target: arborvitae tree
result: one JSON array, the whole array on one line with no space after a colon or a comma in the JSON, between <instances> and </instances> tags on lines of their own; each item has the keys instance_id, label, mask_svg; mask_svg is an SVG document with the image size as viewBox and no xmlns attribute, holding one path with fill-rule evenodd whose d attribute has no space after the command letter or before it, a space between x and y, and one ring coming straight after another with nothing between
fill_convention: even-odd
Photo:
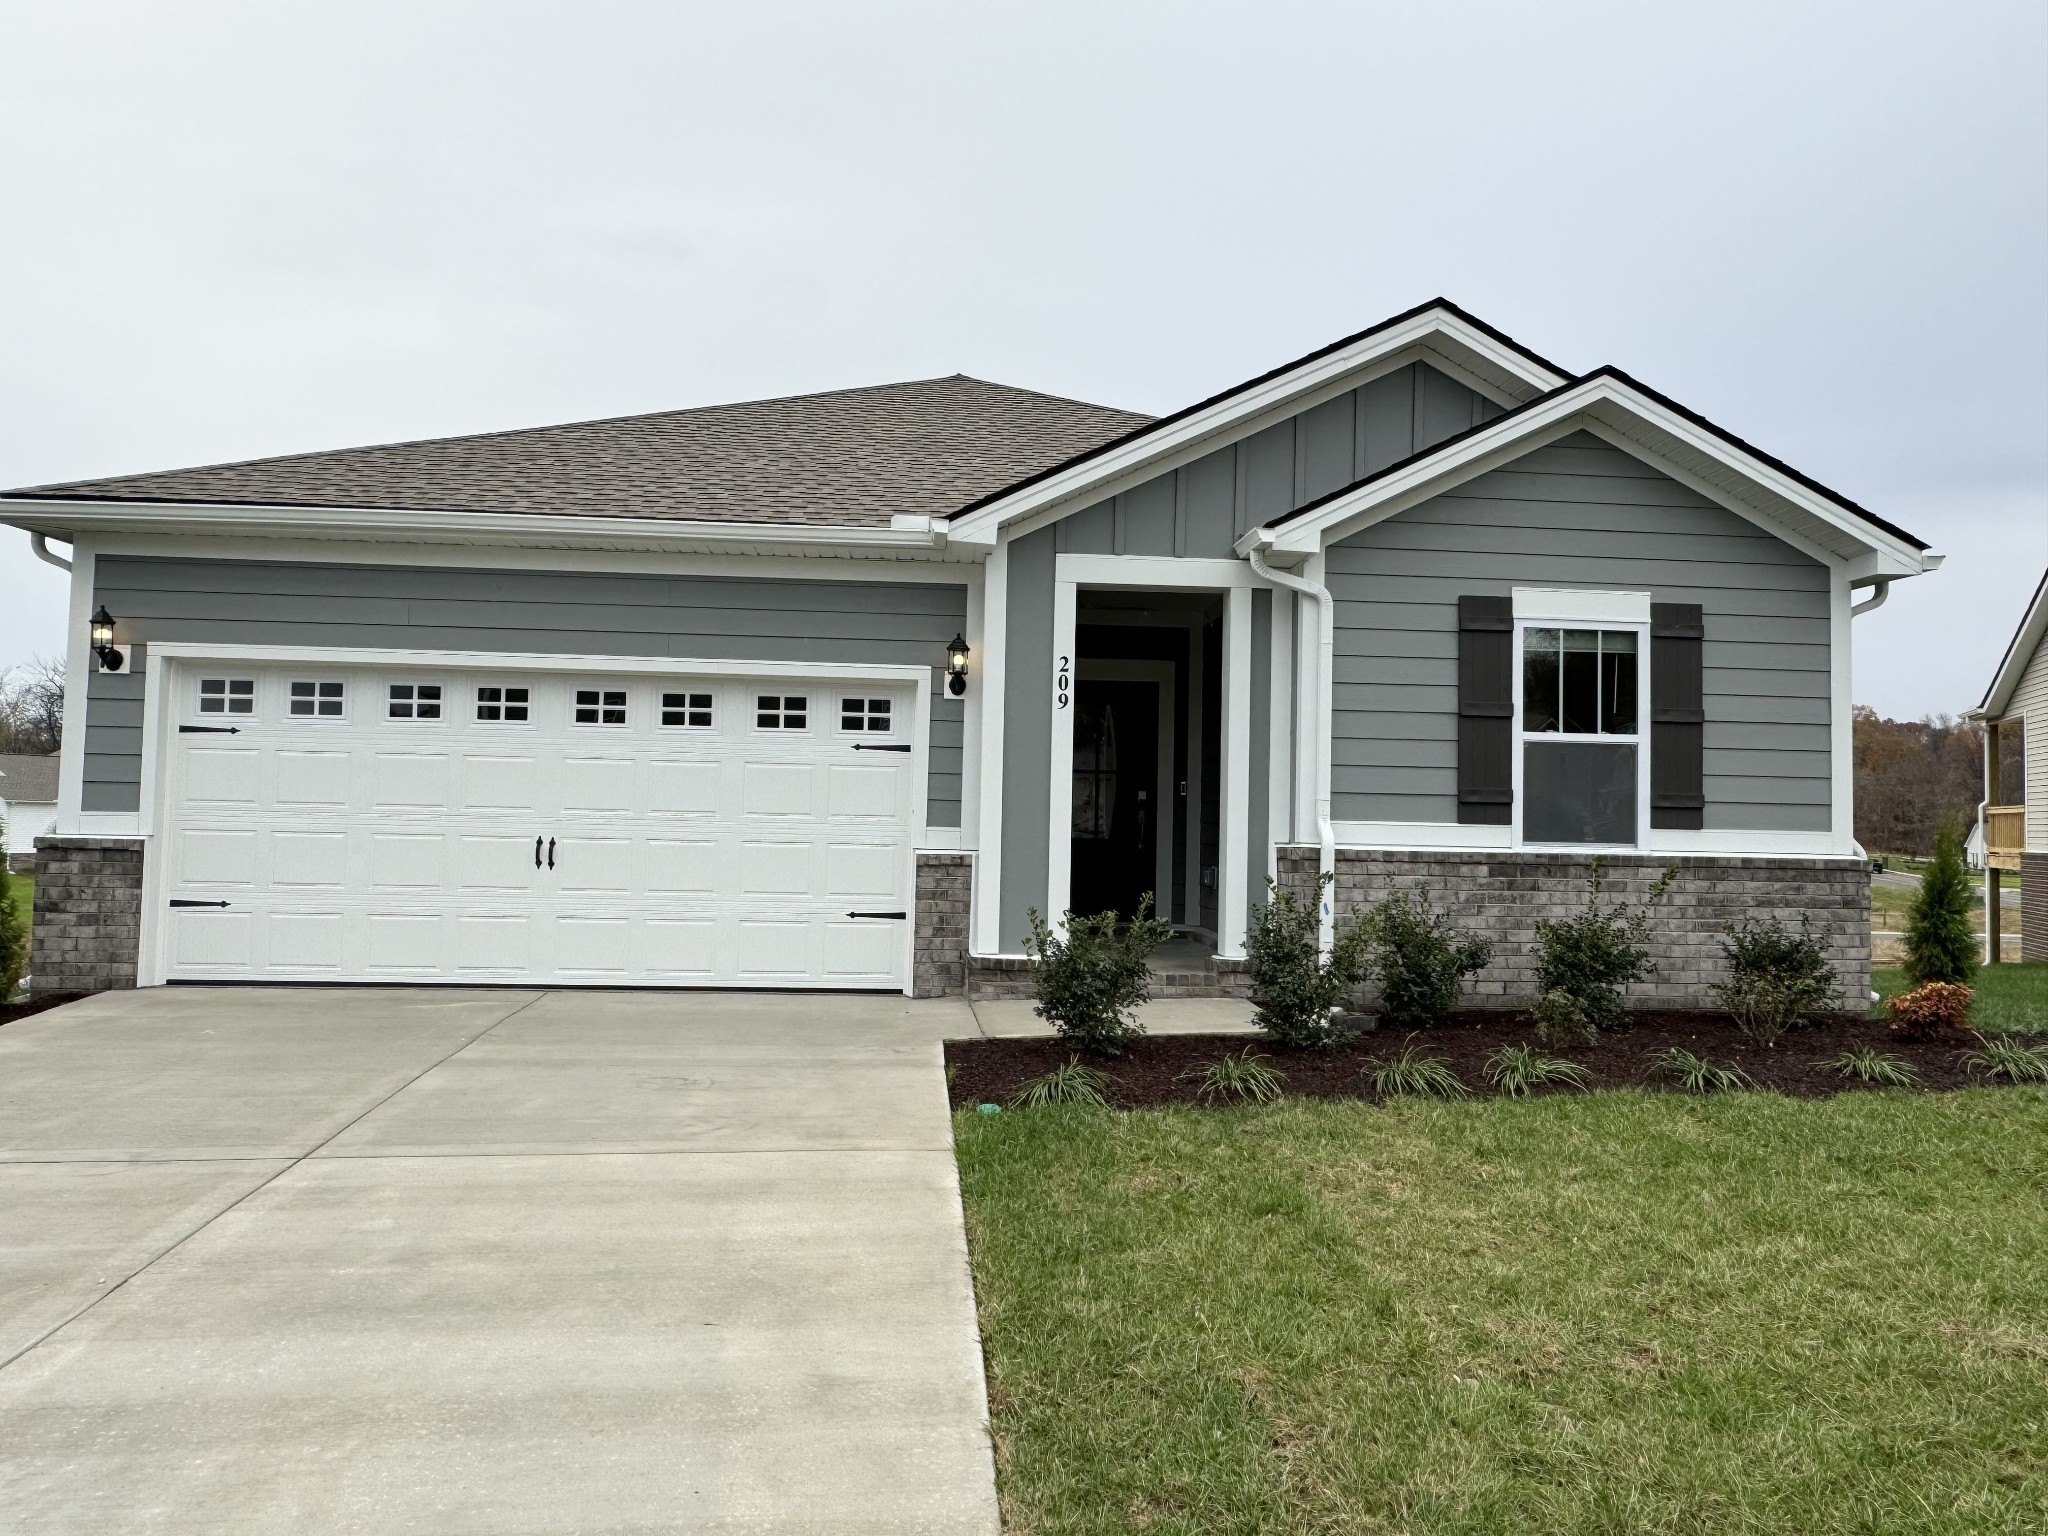
<instances>
[{"instance_id":1,"label":"arborvitae tree","mask_svg":"<svg viewBox=\"0 0 2048 1536\"><path fill-rule=\"evenodd\" d=\"M1972 898L1957 819L1946 819L1937 835L1932 864L1922 876L1920 887L1909 908L1905 932L1905 976L1914 987L1929 981L1972 985L1979 963L1979 939L1971 927Z\"/></svg>"}]
</instances>

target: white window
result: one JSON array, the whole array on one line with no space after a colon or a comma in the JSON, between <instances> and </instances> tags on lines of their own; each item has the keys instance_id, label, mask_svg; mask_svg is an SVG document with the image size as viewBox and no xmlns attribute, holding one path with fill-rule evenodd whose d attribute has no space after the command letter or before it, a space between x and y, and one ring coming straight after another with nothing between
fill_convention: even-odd
<instances>
[{"instance_id":1,"label":"white window","mask_svg":"<svg viewBox=\"0 0 2048 1536\"><path fill-rule=\"evenodd\" d=\"M757 695L756 724L761 729L804 730L808 729L808 701L806 695Z\"/></svg>"},{"instance_id":2,"label":"white window","mask_svg":"<svg viewBox=\"0 0 2048 1536\"><path fill-rule=\"evenodd\" d=\"M575 693L573 719L576 724L586 725L624 726L627 722L627 696L625 690L577 689Z\"/></svg>"},{"instance_id":3,"label":"white window","mask_svg":"<svg viewBox=\"0 0 2048 1536\"><path fill-rule=\"evenodd\" d=\"M255 712L255 680L248 678L215 678L199 679L198 712L202 714L225 714L251 717Z\"/></svg>"},{"instance_id":4,"label":"white window","mask_svg":"<svg viewBox=\"0 0 2048 1536\"><path fill-rule=\"evenodd\" d=\"M528 687L489 685L476 688L476 720L480 722L508 723L527 722L530 718L530 696Z\"/></svg>"},{"instance_id":5,"label":"white window","mask_svg":"<svg viewBox=\"0 0 2048 1536\"><path fill-rule=\"evenodd\" d=\"M1640 629L1526 623L1520 626L1520 785L1517 797L1523 843L1634 846L1639 838L1645 757L1640 726L1644 711L1646 633Z\"/></svg>"},{"instance_id":6,"label":"white window","mask_svg":"<svg viewBox=\"0 0 2048 1536\"><path fill-rule=\"evenodd\" d=\"M713 694L706 692L664 692L661 697L661 724L666 727L709 728L713 725Z\"/></svg>"},{"instance_id":7,"label":"white window","mask_svg":"<svg viewBox=\"0 0 2048 1536\"><path fill-rule=\"evenodd\" d=\"M892 731L891 700L883 698L843 697L840 708L841 730L849 732L887 732Z\"/></svg>"},{"instance_id":8,"label":"white window","mask_svg":"<svg viewBox=\"0 0 2048 1536\"><path fill-rule=\"evenodd\" d=\"M288 714L294 717L307 718L340 719L345 717L345 684L337 680L291 680L288 686Z\"/></svg>"},{"instance_id":9,"label":"white window","mask_svg":"<svg viewBox=\"0 0 2048 1536\"><path fill-rule=\"evenodd\" d=\"M396 720L437 720L442 718L442 684L395 683L388 686L387 717Z\"/></svg>"}]
</instances>

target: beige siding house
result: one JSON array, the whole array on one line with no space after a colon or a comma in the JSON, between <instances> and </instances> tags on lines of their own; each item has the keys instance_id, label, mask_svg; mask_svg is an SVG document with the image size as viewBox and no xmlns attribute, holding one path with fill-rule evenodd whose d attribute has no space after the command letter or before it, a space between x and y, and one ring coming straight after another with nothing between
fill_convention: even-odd
<instances>
[{"instance_id":1,"label":"beige siding house","mask_svg":"<svg viewBox=\"0 0 2048 1536\"><path fill-rule=\"evenodd\" d=\"M1980 707L1969 715L1986 724L1986 797L1979 817L1986 857L1986 900L1995 924L1999 894L1992 870L2009 869L2022 871L2022 961L2048 963L2048 643L2048 575L2043 576Z\"/></svg>"}]
</instances>

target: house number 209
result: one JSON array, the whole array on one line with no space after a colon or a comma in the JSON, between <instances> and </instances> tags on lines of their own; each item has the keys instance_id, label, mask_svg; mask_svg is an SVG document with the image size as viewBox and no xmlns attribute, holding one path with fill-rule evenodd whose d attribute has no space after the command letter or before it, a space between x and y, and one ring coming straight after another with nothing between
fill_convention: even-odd
<instances>
[{"instance_id":1,"label":"house number 209","mask_svg":"<svg viewBox=\"0 0 2048 1536\"><path fill-rule=\"evenodd\" d=\"M1062 655L1057 662L1055 679L1057 708L1064 709L1068 707L1070 698L1071 678L1070 658Z\"/></svg>"}]
</instances>

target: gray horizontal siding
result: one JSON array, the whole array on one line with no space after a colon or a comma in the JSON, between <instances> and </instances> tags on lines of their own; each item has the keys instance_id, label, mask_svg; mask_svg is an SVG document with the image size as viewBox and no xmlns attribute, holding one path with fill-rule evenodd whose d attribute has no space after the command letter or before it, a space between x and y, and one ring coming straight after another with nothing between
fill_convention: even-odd
<instances>
[{"instance_id":1,"label":"gray horizontal siding","mask_svg":"<svg viewBox=\"0 0 2048 1536\"><path fill-rule=\"evenodd\" d=\"M1576 434L1347 539L1327 551L1327 582L1338 598L1334 695L1333 798L1340 820L1455 821L1457 597L1506 594L1516 585L1649 589L1657 601L1699 603L1705 609L1705 824L1709 829L1825 831L1831 821L1829 591L1826 567L1719 505L1588 434Z\"/></svg>"},{"instance_id":2,"label":"gray horizontal siding","mask_svg":"<svg viewBox=\"0 0 2048 1536\"><path fill-rule=\"evenodd\" d=\"M1318 405L1116 497L1071 514L1058 524L1058 552L1230 558L1235 540L1253 526L1349 484L1499 414L1503 409L1438 371L1418 362Z\"/></svg>"},{"instance_id":3,"label":"gray horizontal siding","mask_svg":"<svg viewBox=\"0 0 2048 1536\"><path fill-rule=\"evenodd\" d=\"M119 616L124 635L136 640L698 659L941 665L945 643L965 625L965 585L654 576L106 556L96 562L96 599ZM142 678L94 673L87 696L84 809L132 812L139 804ZM934 687L927 815L932 826L958 826L964 707Z\"/></svg>"}]
</instances>

